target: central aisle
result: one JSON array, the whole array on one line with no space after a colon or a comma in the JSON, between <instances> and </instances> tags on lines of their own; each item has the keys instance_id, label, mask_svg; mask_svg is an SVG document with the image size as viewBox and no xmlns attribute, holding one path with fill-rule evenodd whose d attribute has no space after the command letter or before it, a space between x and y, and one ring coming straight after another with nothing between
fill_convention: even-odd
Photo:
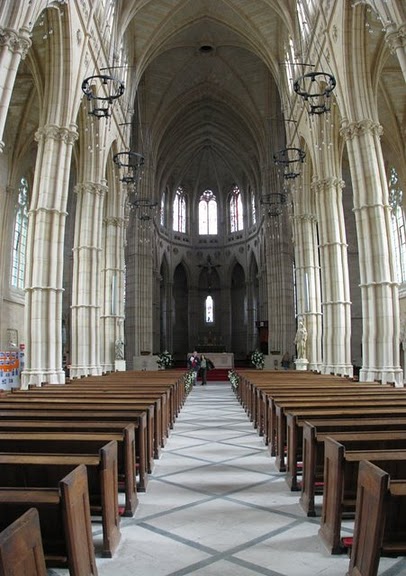
<instances>
[{"instance_id":1,"label":"central aisle","mask_svg":"<svg viewBox=\"0 0 406 576\"><path fill-rule=\"evenodd\" d=\"M299 493L290 493L282 473L278 473L261 438L256 433L228 383L223 382L194 387L177 420L160 460L156 462L146 493L138 495L140 502L134 518L121 518L122 540L114 558L97 560L99 576L180 576L192 574L196 576L316 576L345 576L350 561L347 556L332 556L327 553L318 536L319 518L306 518L298 503ZM382 559L380 574L394 575L403 573L404 559Z\"/></svg>"}]
</instances>

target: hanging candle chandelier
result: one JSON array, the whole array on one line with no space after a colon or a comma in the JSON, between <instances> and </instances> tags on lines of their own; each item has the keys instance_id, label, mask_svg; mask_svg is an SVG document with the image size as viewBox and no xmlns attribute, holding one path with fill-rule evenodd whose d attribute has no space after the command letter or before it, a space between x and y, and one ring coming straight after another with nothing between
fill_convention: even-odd
<instances>
[{"instance_id":1,"label":"hanging candle chandelier","mask_svg":"<svg viewBox=\"0 0 406 576\"><path fill-rule=\"evenodd\" d=\"M90 104L89 114L90 114L97 118L109 117L111 114L111 107L114 101L123 95L124 91L124 83L118 79L108 75L96 75L86 78L82 83L82 90Z\"/></svg>"},{"instance_id":2,"label":"hanging candle chandelier","mask_svg":"<svg viewBox=\"0 0 406 576\"><path fill-rule=\"evenodd\" d=\"M282 166L283 170L283 175L285 179L294 179L300 175L300 167L303 163L306 155L304 151L299 148L295 147L289 147L284 149L280 150L273 155L273 159L276 165Z\"/></svg>"},{"instance_id":3,"label":"hanging candle chandelier","mask_svg":"<svg viewBox=\"0 0 406 576\"><path fill-rule=\"evenodd\" d=\"M260 204L264 207L264 213L270 217L276 217L282 215L283 207L287 201L287 195L279 192L271 193L262 195L260 199Z\"/></svg>"},{"instance_id":4,"label":"hanging candle chandelier","mask_svg":"<svg viewBox=\"0 0 406 576\"><path fill-rule=\"evenodd\" d=\"M336 86L336 80L334 76L326 72L318 71L313 71L303 75L295 81L293 86L294 90L303 100L309 114L312 115L320 115L330 111L331 107L331 96L333 91Z\"/></svg>"}]
</instances>

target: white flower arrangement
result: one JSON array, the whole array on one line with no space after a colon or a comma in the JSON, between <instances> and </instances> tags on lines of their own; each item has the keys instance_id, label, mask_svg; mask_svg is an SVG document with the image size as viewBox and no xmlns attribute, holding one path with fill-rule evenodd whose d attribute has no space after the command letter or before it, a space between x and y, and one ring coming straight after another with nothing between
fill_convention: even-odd
<instances>
[{"instance_id":1,"label":"white flower arrangement","mask_svg":"<svg viewBox=\"0 0 406 576\"><path fill-rule=\"evenodd\" d=\"M158 356L157 364L158 364L160 368L165 369L171 367L173 363L173 359L172 354L167 351L163 351L165 352L161 352Z\"/></svg>"},{"instance_id":2,"label":"white flower arrangement","mask_svg":"<svg viewBox=\"0 0 406 576\"><path fill-rule=\"evenodd\" d=\"M264 354L259 350L257 349L251 353L251 363L258 369L263 369L265 361L264 360Z\"/></svg>"},{"instance_id":3,"label":"white flower arrangement","mask_svg":"<svg viewBox=\"0 0 406 576\"><path fill-rule=\"evenodd\" d=\"M194 381L194 374L192 370L189 370L184 376L184 382L185 390L186 394L189 394L193 387Z\"/></svg>"},{"instance_id":4,"label":"white flower arrangement","mask_svg":"<svg viewBox=\"0 0 406 576\"><path fill-rule=\"evenodd\" d=\"M235 391L237 390L239 385L240 379L236 372L232 370L229 370L228 373L228 378L231 384L233 390Z\"/></svg>"}]
</instances>

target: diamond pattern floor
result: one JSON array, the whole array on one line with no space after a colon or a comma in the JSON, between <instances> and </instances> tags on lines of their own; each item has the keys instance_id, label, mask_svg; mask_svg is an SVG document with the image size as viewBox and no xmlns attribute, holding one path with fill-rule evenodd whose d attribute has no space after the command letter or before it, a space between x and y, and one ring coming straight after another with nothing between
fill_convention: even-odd
<instances>
[{"instance_id":1,"label":"diamond pattern floor","mask_svg":"<svg viewBox=\"0 0 406 576\"><path fill-rule=\"evenodd\" d=\"M347 556L331 556L324 548L318 536L319 519L307 519L298 503L298 493L289 492L283 475L277 471L267 449L253 427L228 384L209 382L207 386L194 386L180 414L160 459L156 463L146 493L139 495L140 503L133 518L123 518L121 523L122 539L114 559L97 559L99 576L253 576L345 576L350 561ZM379 576L406 576L406 559L381 558ZM48 570L49 576L67 575L67 570ZM93 532L97 540L97 527ZM351 523L346 528L351 533Z\"/></svg>"}]
</instances>

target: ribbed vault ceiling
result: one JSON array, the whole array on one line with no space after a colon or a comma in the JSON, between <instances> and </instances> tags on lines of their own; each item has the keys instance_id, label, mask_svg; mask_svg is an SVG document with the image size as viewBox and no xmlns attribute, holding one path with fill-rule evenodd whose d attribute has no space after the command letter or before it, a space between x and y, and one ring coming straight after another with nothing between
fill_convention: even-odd
<instances>
[{"instance_id":1,"label":"ribbed vault ceiling","mask_svg":"<svg viewBox=\"0 0 406 576\"><path fill-rule=\"evenodd\" d=\"M226 0L172 0L163 1L138 2L125 16L129 24L127 33L134 42L134 51L139 80L136 120L141 128L141 146L151 143L151 149L145 152L151 155L156 165L158 190L167 184L176 185L181 183L193 191L200 192L205 188L213 188L217 191L228 189L234 183L244 186L249 183L257 189L262 185L257 179L271 152L270 132L280 113L279 95L272 71L278 72L278 63L282 58L287 31L289 2Z\"/></svg>"}]
</instances>

